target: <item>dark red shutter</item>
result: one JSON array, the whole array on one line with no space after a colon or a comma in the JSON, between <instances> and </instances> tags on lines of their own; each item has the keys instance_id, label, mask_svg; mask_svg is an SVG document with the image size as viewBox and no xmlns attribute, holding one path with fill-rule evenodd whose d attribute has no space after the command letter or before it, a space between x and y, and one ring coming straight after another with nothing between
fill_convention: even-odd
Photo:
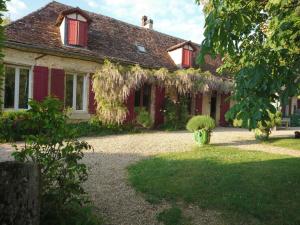
<instances>
[{"instance_id":1,"label":"dark red shutter","mask_svg":"<svg viewBox=\"0 0 300 225\"><path fill-rule=\"evenodd\" d=\"M164 123L164 114L163 109L164 111L165 95L165 89L164 87L156 86L155 93L155 126L158 126Z\"/></svg>"},{"instance_id":2,"label":"dark red shutter","mask_svg":"<svg viewBox=\"0 0 300 225\"><path fill-rule=\"evenodd\" d=\"M88 26L87 22L85 22L79 21L79 45L83 47L86 47L87 46L88 32Z\"/></svg>"},{"instance_id":3,"label":"dark red shutter","mask_svg":"<svg viewBox=\"0 0 300 225\"><path fill-rule=\"evenodd\" d=\"M77 20L69 19L68 20L68 24L67 22L68 26L68 44L71 45L78 45L78 22Z\"/></svg>"},{"instance_id":4,"label":"dark red shutter","mask_svg":"<svg viewBox=\"0 0 300 225\"><path fill-rule=\"evenodd\" d=\"M64 80L65 76L64 70L60 69L51 69L51 96L56 97L62 101L63 103L64 101L64 96L65 78Z\"/></svg>"},{"instance_id":5,"label":"dark red shutter","mask_svg":"<svg viewBox=\"0 0 300 225\"><path fill-rule=\"evenodd\" d=\"M192 51L187 49L183 49L182 65L184 67L190 67L191 65L191 63Z\"/></svg>"},{"instance_id":6,"label":"dark red shutter","mask_svg":"<svg viewBox=\"0 0 300 225\"><path fill-rule=\"evenodd\" d=\"M221 94L221 98L220 111L220 120L219 122L220 126L227 126L228 124L228 123L225 119L225 115L228 110L230 109L230 98L229 100L230 94Z\"/></svg>"},{"instance_id":7,"label":"dark red shutter","mask_svg":"<svg viewBox=\"0 0 300 225\"><path fill-rule=\"evenodd\" d=\"M33 90L33 99L37 101L41 101L45 99L48 95L48 67L36 66L34 67Z\"/></svg>"},{"instance_id":8,"label":"dark red shutter","mask_svg":"<svg viewBox=\"0 0 300 225\"><path fill-rule=\"evenodd\" d=\"M92 75L90 76L89 89L89 113L91 114L95 114L96 112L96 106L97 106L95 98L95 94L93 90L93 82Z\"/></svg>"},{"instance_id":9,"label":"dark red shutter","mask_svg":"<svg viewBox=\"0 0 300 225\"><path fill-rule=\"evenodd\" d=\"M195 114L197 115L202 114L202 109L203 99L203 95L202 93L198 93L196 94L195 105Z\"/></svg>"},{"instance_id":10,"label":"dark red shutter","mask_svg":"<svg viewBox=\"0 0 300 225\"><path fill-rule=\"evenodd\" d=\"M127 123L133 122L135 118L134 106L135 100L135 90L131 90L131 91L126 101L126 104L128 111L125 121Z\"/></svg>"}]
</instances>

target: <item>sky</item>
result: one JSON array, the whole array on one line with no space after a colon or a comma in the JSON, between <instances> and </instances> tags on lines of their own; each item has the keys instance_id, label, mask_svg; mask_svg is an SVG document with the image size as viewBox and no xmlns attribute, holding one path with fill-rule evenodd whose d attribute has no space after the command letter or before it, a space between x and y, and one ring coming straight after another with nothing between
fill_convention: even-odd
<instances>
[{"instance_id":1,"label":"sky","mask_svg":"<svg viewBox=\"0 0 300 225\"><path fill-rule=\"evenodd\" d=\"M202 43L203 37L204 17L201 6L196 5L193 0L56 0L59 2L90 11L115 18L139 26L142 16L146 15L154 20L154 29L158 31L198 43ZM20 18L31 12L36 10L42 7L52 0L11 0L7 3L8 15L12 21Z\"/></svg>"}]
</instances>

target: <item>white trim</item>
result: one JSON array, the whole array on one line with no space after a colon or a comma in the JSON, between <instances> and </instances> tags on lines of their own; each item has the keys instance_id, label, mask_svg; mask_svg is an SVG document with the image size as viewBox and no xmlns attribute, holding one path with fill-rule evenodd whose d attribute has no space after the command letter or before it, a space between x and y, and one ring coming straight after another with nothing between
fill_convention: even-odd
<instances>
[{"instance_id":1,"label":"white trim","mask_svg":"<svg viewBox=\"0 0 300 225\"><path fill-rule=\"evenodd\" d=\"M77 111L76 108L76 96L77 98L76 94L77 95L76 91L77 87L77 76L75 73L73 76L73 96L72 107L73 111Z\"/></svg>"},{"instance_id":2,"label":"white trim","mask_svg":"<svg viewBox=\"0 0 300 225\"><path fill-rule=\"evenodd\" d=\"M72 107L73 112L80 113L86 113L88 110L88 100L87 102L88 96L88 87L87 89L88 81L88 75L90 74L74 73L70 73L66 72L66 76L73 76L73 86ZM76 109L77 97L77 76L83 76L83 81L82 100L82 109L78 110ZM65 96L66 98L66 95Z\"/></svg>"},{"instance_id":3,"label":"white trim","mask_svg":"<svg viewBox=\"0 0 300 225\"><path fill-rule=\"evenodd\" d=\"M20 69L21 68L17 67L15 69L15 84L14 99L14 108L16 111L19 107L19 96L20 80Z\"/></svg>"},{"instance_id":4,"label":"white trim","mask_svg":"<svg viewBox=\"0 0 300 225\"><path fill-rule=\"evenodd\" d=\"M2 107L4 111L10 111L25 110L29 109L29 105L28 104L27 108L19 108L19 99L20 79L20 70L22 69L26 69L29 71L28 82L28 103L31 97L32 99L33 87L32 83L33 81L33 66L29 67L23 66L14 65L10 64L5 64L4 67L4 72L3 91L3 105ZM14 107L12 108L4 108L5 106L4 102L5 98L5 73L6 67L9 67L14 69L15 71L15 75L14 73L15 78L14 89Z\"/></svg>"}]
</instances>

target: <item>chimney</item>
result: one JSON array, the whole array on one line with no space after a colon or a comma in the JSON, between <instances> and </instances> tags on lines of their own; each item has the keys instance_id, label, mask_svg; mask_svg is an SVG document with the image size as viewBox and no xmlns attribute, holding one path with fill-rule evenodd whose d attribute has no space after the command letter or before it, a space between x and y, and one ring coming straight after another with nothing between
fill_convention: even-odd
<instances>
[{"instance_id":1,"label":"chimney","mask_svg":"<svg viewBox=\"0 0 300 225\"><path fill-rule=\"evenodd\" d=\"M141 25L143 28L152 29L153 29L153 21L152 19L148 19L148 18L147 16L143 16L141 20L142 22L141 21Z\"/></svg>"}]
</instances>

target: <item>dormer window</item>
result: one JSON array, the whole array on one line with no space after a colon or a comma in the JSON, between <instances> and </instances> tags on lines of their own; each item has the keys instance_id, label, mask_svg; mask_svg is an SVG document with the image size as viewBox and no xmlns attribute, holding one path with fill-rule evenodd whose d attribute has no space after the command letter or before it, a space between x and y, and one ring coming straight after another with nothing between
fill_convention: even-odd
<instances>
[{"instance_id":1,"label":"dormer window","mask_svg":"<svg viewBox=\"0 0 300 225\"><path fill-rule=\"evenodd\" d=\"M187 41L178 44L171 47L167 50L170 56L178 68L189 68L193 66L194 54L194 53L196 50L197 49L191 41Z\"/></svg>"},{"instance_id":2,"label":"dormer window","mask_svg":"<svg viewBox=\"0 0 300 225\"><path fill-rule=\"evenodd\" d=\"M88 27L91 21L91 20L87 14L80 9L79 8L75 8L73 9L67 10L62 12L58 18L56 24L61 27L60 28L61 38L63 44L66 45L78 47L87 47L88 35Z\"/></svg>"}]
</instances>

